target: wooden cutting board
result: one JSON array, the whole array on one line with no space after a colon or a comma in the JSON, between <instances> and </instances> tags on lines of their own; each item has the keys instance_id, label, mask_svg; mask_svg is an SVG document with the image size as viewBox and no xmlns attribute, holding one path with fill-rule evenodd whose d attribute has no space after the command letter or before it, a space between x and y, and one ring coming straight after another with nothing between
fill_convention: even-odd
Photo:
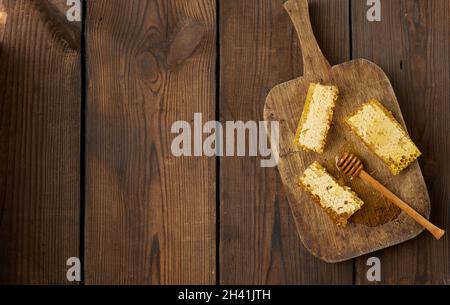
<instances>
[{"instance_id":1,"label":"wooden cutting board","mask_svg":"<svg viewBox=\"0 0 450 305\"><path fill-rule=\"evenodd\" d=\"M381 68L368 60L358 59L331 67L321 52L313 33L309 17L307 0L291 0L284 4L297 30L302 49L304 68L304 76L279 85L272 89L267 98L264 111L265 121L278 121L280 127L278 168L285 187L301 240L308 250L314 255L327 262L339 262L406 241L418 235L423 229L410 218L358 179L351 180L341 176L335 166L335 158L343 152L349 150L359 156L364 161L366 170L424 216L429 217L430 209L430 201L418 161L396 176L392 175L385 164L375 157L343 124L343 118L364 103L373 98L381 101L393 114L400 123L406 128L397 99L389 80ZM317 204L298 185L298 180L306 168L316 159L342 183L352 187L365 202L364 207L350 219L350 223L344 228L337 227ZM337 86L341 92L335 110L332 127L329 133L325 152L321 155L303 151L293 144L298 122L302 112L309 84L315 82Z\"/></svg>"}]
</instances>

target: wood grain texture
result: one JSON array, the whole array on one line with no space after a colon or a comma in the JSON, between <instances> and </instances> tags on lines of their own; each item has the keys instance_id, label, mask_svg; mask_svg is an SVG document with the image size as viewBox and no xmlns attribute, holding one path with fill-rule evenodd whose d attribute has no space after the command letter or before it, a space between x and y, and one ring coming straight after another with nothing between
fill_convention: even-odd
<instances>
[{"instance_id":1,"label":"wood grain texture","mask_svg":"<svg viewBox=\"0 0 450 305\"><path fill-rule=\"evenodd\" d=\"M353 263L349 262L333 265L322 262L308 253L301 245L282 185L276 169L260 168L260 158L244 157L228 157L220 160L220 283L228 284L352 284ZM263 109L265 98L273 86L301 74L302 68L301 54L296 34L291 22L283 7L283 0L227 0L220 2L220 43L221 47L220 100L221 121L254 120L263 120ZM332 62L337 63L349 59L348 1L310 1L314 29L317 30L319 42ZM337 20L332 24L328 20Z\"/></svg>"},{"instance_id":2,"label":"wood grain texture","mask_svg":"<svg viewBox=\"0 0 450 305\"><path fill-rule=\"evenodd\" d=\"M450 127L450 89L448 81L450 77L449 47L450 35L450 4L447 0L425 1L404 0L396 1L382 1L382 21L371 23L365 19L366 1L352 1L354 56L371 59L381 66L390 77L411 136L423 153L420 161L431 198L431 222L448 231L450 216L449 202L450 198L450 166L448 160L450 145L448 134ZM450 284L450 238L445 234L442 240L436 241L428 234L424 233L417 238L404 244L369 255L356 260L356 284L367 284L366 275L367 270L366 261L369 256L379 257L382 265L382 284Z\"/></svg>"},{"instance_id":3,"label":"wood grain texture","mask_svg":"<svg viewBox=\"0 0 450 305\"><path fill-rule=\"evenodd\" d=\"M0 23L2 35L0 45L0 149L0 284L68 284L66 277L66 262L69 257L79 256L79 182L81 85L80 56L80 30L78 26L64 21L64 17L50 5L48 1L3 0L0 6L2 13L6 14L5 23Z\"/></svg>"},{"instance_id":4,"label":"wood grain texture","mask_svg":"<svg viewBox=\"0 0 450 305\"><path fill-rule=\"evenodd\" d=\"M268 95L264 110L264 118L268 121L280 121L279 148L280 158L278 168L287 193L301 239L310 252L327 262L339 262L403 242L416 236L424 229L403 212L394 220L375 227L352 223L343 228L338 227L297 183L307 167L315 161L319 162L334 176L338 176L335 159L351 146L351 152L361 157L376 179L389 186L390 190L407 202L411 207L427 218L430 211L430 204L425 183L417 161L396 176L392 175L387 166L366 147L358 139L344 123L344 118L369 100L374 99L381 101L386 108L390 110L401 125L405 128L400 108L388 78L380 68L373 63L363 59L346 62L331 67L320 51L309 23L307 0L291 0L285 5L297 29L302 47L304 63L312 70L305 70L303 76L281 84L273 88ZM295 135L310 83L319 83L338 86L340 93L335 110L331 129L328 136L325 152L321 155L304 151L294 144ZM359 191L360 196L365 195L365 206L371 204L373 189L367 186Z\"/></svg>"},{"instance_id":5,"label":"wood grain texture","mask_svg":"<svg viewBox=\"0 0 450 305\"><path fill-rule=\"evenodd\" d=\"M215 158L199 157L175 158L171 152L171 141L176 136L171 134L172 123L179 120L192 122L194 112L202 112L204 121L214 119L215 110L216 16L214 0L141 0L137 1L98 0L88 1L86 22L88 77L87 137L86 226L86 280L86 284L215 284L215 211L216 205L215 172Z\"/></svg>"}]
</instances>

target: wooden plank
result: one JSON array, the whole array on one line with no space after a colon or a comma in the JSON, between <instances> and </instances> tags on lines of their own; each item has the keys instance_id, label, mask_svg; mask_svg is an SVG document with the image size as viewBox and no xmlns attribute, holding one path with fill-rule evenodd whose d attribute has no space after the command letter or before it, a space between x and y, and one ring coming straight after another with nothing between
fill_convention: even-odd
<instances>
[{"instance_id":1,"label":"wooden plank","mask_svg":"<svg viewBox=\"0 0 450 305\"><path fill-rule=\"evenodd\" d=\"M199 157L175 158L171 152L171 141L175 136L171 134L172 123L179 120L192 122L195 112L202 112L204 121L215 119L216 5L214 0L142 0L129 2L117 0L88 1L86 22L88 75L86 215L86 284L215 284L215 158Z\"/></svg>"},{"instance_id":2,"label":"wooden plank","mask_svg":"<svg viewBox=\"0 0 450 305\"><path fill-rule=\"evenodd\" d=\"M0 62L1 75L0 82L0 284L67 284L66 274L67 270L66 262L69 257L79 257L79 214L80 208L79 187L81 83L80 56L80 24L69 23L53 4L46 1L2 1L2 12L6 20L0 26L4 35L1 41Z\"/></svg>"},{"instance_id":3,"label":"wooden plank","mask_svg":"<svg viewBox=\"0 0 450 305\"><path fill-rule=\"evenodd\" d=\"M449 33L450 3L445 0L428 1L420 0L382 1L381 22L367 22L366 17L366 1L352 1L353 35L353 44L354 56L367 58L372 60L383 68L391 79L412 138L423 152L420 162L427 184L431 201L431 219L433 223L448 230L450 215L448 204L450 197L450 166L447 161L450 148L447 132L450 126L450 111L448 102L450 93L448 81L450 76L449 49ZM419 237L411 241L356 260L356 284L368 284L366 277L367 267L366 262L369 256L379 257L382 265L382 284L448 284L450 280L450 240L447 234L441 241L435 241L429 233L422 233Z\"/></svg>"},{"instance_id":4,"label":"wooden plank","mask_svg":"<svg viewBox=\"0 0 450 305\"><path fill-rule=\"evenodd\" d=\"M312 256L301 244L287 200L276 169L260 168L260 158L244 157L228 157L221 160L220 169L220 194L221 198L220 231L220 283L226 284L352 284L353 263L327 264ZM221 63L220 110L222 121L251 120L263 120L264 101L271 88L275 85L300 75L302 70L301 55L296 33L288 16L282 6L283 0L229 0L220 2ZM349 59L349 10L348 1L310 1L313 27L324 52L332 63L338 63ZM330 23L329 19L338 21Z\"/></svg>"}]
</instances>

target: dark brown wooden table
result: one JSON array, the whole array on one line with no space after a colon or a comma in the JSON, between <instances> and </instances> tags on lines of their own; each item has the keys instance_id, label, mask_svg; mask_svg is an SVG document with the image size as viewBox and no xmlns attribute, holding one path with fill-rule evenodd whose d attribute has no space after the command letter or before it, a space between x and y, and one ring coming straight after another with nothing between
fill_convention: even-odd
<instances>
[{"instance_id":1,"label":"dark brown wooden table","mask_svg":"<svg viewBox=\"0 0 450 305\"><path fill-rule=\"evenodd\" d=\"M67 22L65 0L1 0L0 9L6 18L0 27L0 283L47 284L66 284L66 259L79 256L83 263L84 284L366 284L367 260L371 255L380 258L382 266L382 284L450 284L450 240L447 234L440 242L425 233L406 243L341 264L327 264L310 255L302 246L276 169L261 168L257 157L223 157L175 158L171 152L171 124L178 120L192 121L194 112L201 112L204 120L236 121L261 120L265 98L272 86L301 75L302 67L298 41L288 16L282 8L283 0L85 0L84 22ZM424 154L420 161L432 202L432 222L448 231L450 216L450 85L450 22L450 2L446 0L382 0L382 22L368 22L366 0L309 0L315 33L326 56L333 65L353 58L366 58L380 65L391 79L412 137Z\"/></svg>"}]
</instances>

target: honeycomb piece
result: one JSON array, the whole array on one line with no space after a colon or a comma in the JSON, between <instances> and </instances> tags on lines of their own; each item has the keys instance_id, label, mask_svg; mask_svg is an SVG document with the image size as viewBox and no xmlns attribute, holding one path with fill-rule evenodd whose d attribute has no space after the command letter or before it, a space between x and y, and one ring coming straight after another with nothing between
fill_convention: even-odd
<instances>
[{"instance_id":1,"label":"honeycomb piece","mask_svg":"<svg viewBox=\"0 0 450 305\"><path fill-rule=\"evenodd\" d=\"M339 92L337 87L333 86L326 86L319 84L310 84L304 108L299 124L294 142L298 146L305 150L313 151L319 153L323 153L326 143L327 135L332 121L334 108Z\"/></svg>"},{"instance_id":2,"label":"honeycomb piece","mask_svg":"<svg viewBox=\"0 0 450 305\"><path fill-rule=\"evenodd\" d=\"M388 110L377 100L370 100L356 111L356 112L345 119L345 122L351 129L376 156L386 163L392 173L396 175L407 167L419 157L421 153L409 137L407 133Z\"/></svg>"},{"instance_id":3,"label":"honeycomb piece","mask_svg":"<svg viewBox=\"0 0 450 305\"><path fill-rule=\"evenodd\" d=\"M349 218L365 204L350 188L339 185L335 179L316 161L305 170L303 177L301 177L299 183L325 211L329 216L338 226L345 227Z\"/></svg>"}]
</instances>

